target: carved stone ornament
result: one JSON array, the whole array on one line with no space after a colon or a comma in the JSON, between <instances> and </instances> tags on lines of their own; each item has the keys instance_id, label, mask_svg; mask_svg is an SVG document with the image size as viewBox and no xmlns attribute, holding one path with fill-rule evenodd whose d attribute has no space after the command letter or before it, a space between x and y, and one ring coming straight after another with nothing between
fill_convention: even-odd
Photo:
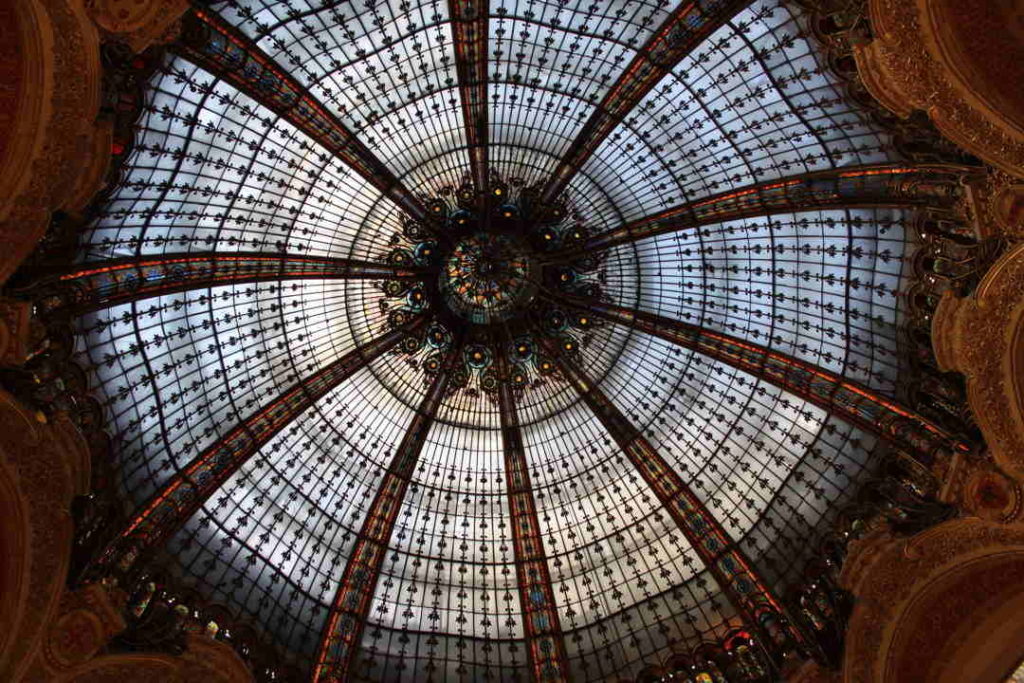
<instances>
[{"instance_id":1,"label":"carved stone ornament","mask_svg":"<svg viewBox=\"0 0 1024 683\"><path fill-rule=\"evenodd\" d=\"M125 622L122 616L124 597L121 591L111 590L101 584L90 584L76 591L66 592L61 599L59 612L51 624L32 669L22 680L26 682L36 680L51 680L64 670L73 668L90 660L104 647L111 637L125 628Z\"/></svg>"},{"instance_id":2,"label":"carved stone ornament","mask_svg":"<svg viewBox=\"0 0 1024 683\"><path fill-rule=\"evenodd\" d=\"M906 540L876 537L851 549L852 574L845 569L841 581L858 598L847 631L842 680L848 683L927 681L937 683L972 680L1001 680L987 672L993 667L1012 666L1021 655L1020 643L1003 638L1002 632L1019 633L1022 620L1018 603L1024 601L1024 524L1002 525L971 517L948 521ZM1017 608L1017 615L1008 615L1002 611L1003 604ZM982 644L986 635L991 635L990 644ZM868 551L867 560L855 555Z\"/></svg>"},{"instance_id":3,"label":"carved stone ornament","mask_svg":"<svg viewBox=\"0 0 1024 683\"><path fill-rule=\"evenodd\" d=\"M999 171L993 171L983 178L967 184L959 209L969 224L973 225L976 237L980 240L991 238L1001 238L1013 241L1024 240L1024 181Z\"/></svg>"},{"instance_id":4,"label":"carved stone ornament","mask_svg":"<svg viewBox=\"0 0 1024 683\"><path fill-rule=\"evenodd\" d=\"M20 683L80 682L85 681L123 683L130 681L189 683L200 681L215 683L250 683L254 680L251 671L231 647L203 635L191 634L187 636L185 652L180 655L153 653L102 654L111 638L127 626L123 617L126 596L119 588L104 584L89 584L78 590L66 592L29 670L16 680Z\"/></svg>"},{"instance_id":5,"label":"carved stone ornament","mask_svg":"<svg viewBox=\"0 0 1024 683\"><path fill-rule=\"evenodd\" d=\"M1019 244L1003 255L985 276L972 296L960 299L948 292L943 295L932 323L932 339L936 358L942 371L960 371L966 376L968 400L973 414L984 435L995 463L1004 471L1019 481L1024 481L1024 244Z\"/></svg>"},{"instance_id":6,"label":"carved stone ornament","mask_svg":"<svg viewBox=\"0 0 1024 683\"><path fill-rule=\"evenodd\" d=\"M793 673L786 678L786 683L841 683L842 677L839 672L827 670L814 661L807 660Z\"/></svg>"},{"instance_id":7,"label":"carved stone ornament","mask_svg":"<svg viewBox=\"0 0 1024 683\"><path fill-rule=\"evenodd\" d=\"M15 0L0 4L0 242L5 246L0 255L0 284L4 283L34 248L47 229L53 210L77 212L85 208L102 184L110 161L112 142L112 123L100 117L102 71L100 64L101 29L105 38L121 40L135 50L175 37L174 26L188 6L187 0L92 0L84 4L79 0Z\"/></svg>"},{"instance_id":8,"label":"carved stone ornament","mask_svg":"<svg viewBox=\"0 0 1024 683\"><path fill-rule=\"evenodd\" d=\"M0 15L0 72L5 80L0 92L0 111L4 112L0 130L0 242L5 246L0 258L0 283L4 282L33 248L46 229L51 211L61 207L80 208L68 205L70 196L86 194L79 185L88 182L82 173L83 160L88 161L98 150L96 120L100 97L99 36L79 4L71 0L20 0L5 4ZM103 152L109 157L109 139ZM102 174L90 180L98 182Z\"/></svg>"},{"instance_id":9,"label":"carved stone ornament","mask_svg":"<svg viewBox=\"0 0 1024 683\"><path fill-rule=\"evenodd\" d=\"M1000 470L990 458L957 453L952 458L945 460L935 473L943 485L938 497L941 501L952 504L974 515L989 521L1007 523L1020 519L1024 502L1024 493L1020 483Z\"/></svg>"},{"instance_id":10,"label":"carved stone ornament","mask_svg":"<svg viewBox=\"0 0 1024 683\"><path fill-rule=\"evenodd\" d=\"M137 653L104 655L91 659L72 668L51 674L50 678L40 679L56 683L123 683L138 681L149 683L252 683L254 679L251 673L239 657L229 646L201 635L191 635L188 639L186 652L179 656L163 654Z\"/></svg>"},{"instance_id":11,"label":"carved stone ornament","mask_svg":"<svg viewBox=\"0 0 1024 683\"><path fill-rule=\"evenodd\" d=\"M128 680L144 680L148 683L190 683L196 681L207 683L253 683L254 677L234 650L227 645L202 635L189 635L186 652L180 656L162 655L110 655L97 658L78 668L58 680L79 683L122 683Z\"/></svg>"},{"instance_id":12,"label":"carved stone ornament","mask_svg":"<svg viewBox=\"0 0 1024 683\"><path fill-rule=\"evenodd\" d=\"M1009 18L1020 13L1021 0L990 0L986 2L964 2L960 0L869 0L869 12L876 39L866 46L858 46L855 52L858 70L866 87L885 106L901 117L908 117L913 110L925 110L940 131L959 146L1005 172L1024 177L1024 108L1018 98L1008 98L999 93L1010 83L1020 83L1023 41L1003 40L1012 29ZM1005 43L1006 50L990 49L991 42Z\"/></svg>"},{"instance_id":13,"label":"carved stone ornament","mask_svg":"<svg viewBox=\"0 0 1024 683\"><path fill-rule=\"evenodd\" d=\"M6 299L0 299L0 366L15 366L23 364L30 350L31 342L31 307L30 303Z\"/></svg>"},{"instance_id":14,"label":"carved stone ornament","mask_svg":"<svg viewBox=\"0 0 1024 683\"><path fill-rule=\"evenodd\" d=\"M153 43L165 42L174 35L168 35L169 30L176 33L175 29L181 16L189 7L189 0L86 0L85 5L90 17L108 36L126 43L135 52L140 52Z\"/></svg>"},{"instance_id":15,"label":"carved stone ornament","mask_svg":"<svg viewBox=\"0 0 1024 683\"><path fill-rule=\"evenodd\" d=\"M38 650L45 629L55 613L64 587L72 536L71 501L75 495L87 492L89 483L89 451L84 439L68 419L60 415L48 423L42 415L24 407L8 393L0 391L0 552L3 556L0 615L0 680L17 681Z\"/></svg>"}]
</instances>

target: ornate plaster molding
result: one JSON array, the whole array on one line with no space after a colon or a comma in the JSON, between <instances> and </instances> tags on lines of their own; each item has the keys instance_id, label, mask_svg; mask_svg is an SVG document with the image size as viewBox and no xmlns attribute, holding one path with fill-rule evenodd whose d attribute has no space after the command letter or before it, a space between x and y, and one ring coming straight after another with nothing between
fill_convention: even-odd
<instances>
[{"instance_id":1,"label":"ornate plaster molding","mask_svg":"<svg viewBox=\"0 0 1024 683\"><path fill-rule=\"evenodd\" d=\"M0 366L15 366L22 365L30 351L31 327L31 307L29 303L6 299L0 299Z\"/></svg>"},{"instance_id":2,"label":"ornate plaster molding","mask_svg":"<svg viewBox=\"0 0 1024 683\"><path fill-rule=\"evenodd\" d=\"M166 42L175 36L180 28L179 21L182 15L190 6L188 0L85 0L85 7L90 17L107 37L124 42L135 52L140 52L152 44Z\"/></svg>"},{"instance_id":3,"label":"ornate plaster molding","mask_svg":"<svg viewBox=\"0 0 1024 683\"><path fill-rule=\"evenodd\" d=\"M137 681L185 683L208 681L212 683L253 683L253 674L232 647L204 635L190 634L186 637L186 650L180 655L160 653L104 653L111 638L125 629L124 613L126 597L123 591L111 585L89 584L78 590L64 593L37 650L31 667L19 678L14 679L17 683L110 682Z\"/></svg>"},{"instance_id":4,"label":"ornate plaster molding","mask_svg":"<svg viewBox=\"0 0 1024 683\"><path fill-rule=\"evenodd\" d=\"M250 683L254 680L251 672L232 647L196 633L187 636L185 652L180 655L149 653L100 654L112 637L127 627L123 615L127 596L120 589L102 584L90 584L79 590L66 592L61 599L59 610L52 620L31 668L17 683L104 681L119 683L123 681L165 681L179 683L206 681L213 683Z\"/></svg>"},{"instance_id":5,"label":"ornate plaster molding","mask_svg":"<svg viewBox=\"0 0 1024 683\"><path fill-rule=\"evenodd\" d=\"M66 206L68 198L81 183L82 160L91 158L96 146L96 119L99 108L101 79L98 34L79 4L71 0L20 0L8 6L10 24L4 25L1 43L10 40L18 47L11 54L3 53L1 70L5 76L17 79L17 90L10 103L16 112L9 125L0 130L4 151L0 164L0 241L6 246L0 257L0 283L6 280L17 266L32 250L47 228L50 211Z\"/></svg>"},{"instance_id":6,"label":"ornate plaster molding","mask_svg":"<svg viewBox=\"0 0 1024 683\"><path fill-rule=\"evenodd\" d=\"M94 658L45 680L55 683L123 683L127 681L145 681L149 683L190 683L200 681L207 683L252 683L255 679L238 656L229 646L204 636L193 635L188 638L187 650L180 656L162 654L140 653L105 655Z\"/></svg>"},{"instance_id":7,"label":"ornate plaster molding","mask_svg":"<svg viewBox=\"0 0 1024 683\"><path fill-rule=\"evenodd\" d=\"M814 661L807 660L792 674L786 678L786 683L841 683L842 677L840 673L835 671L831 671L822 667Z\"/></svg>"},{"instance_id":8,"label":"ornate plaster molding","mask_svg":"<svg viewBox=\"0 0 1024 683\"><path fill-rule=\"evenodd\" d=\"M935 473L943 485L937 497L943 502L950 503L980 518L995 522L1008 523L1020 520L1024 506L1024 492L1020 483L1005 473L989 458L958 453L942 464L941 470Z\"/></svg>"},{"instance_id":9,"label":"ornate plaster molding","mask_svg":"<svg viewBox=\"0 0 1024 683\"><path fill-rule=\"evenodd\" d=\"M897 541L889 539L874 545L874 554L862 567L852 584L846 586L858 597L847 633L843 677L847 683L898 681L900 673L924 665L933 672L943 670L945 653L931 651L918 635L935 640L937 648L945 643L950 628L976 629L990 609L984 599L984 591L1019 592L1014 577L1018 573L1024 576L1024 524L1003 525L974 518L960 518L944 523L908 539ZM940 587L955 583L959 588L958 595L949 595Z\"/></svg>"},{"instance_id":10,"label":"ornate plaster molding","mask_svg":"<svg viewBox=\"0 0 1024 683\"><path fill-rule=\"evenodd\" d=\"M64 586L72 536L71 501L74 496L89 491L89 451L84 439L67 418L59 416L50 422L22 405L8 393L0 391L0 489L4 494L4 508L17 510L17 516L0 526L2 547L16 550L20 554L4 557L6 581L12 581L16 592L5 595L3 633L0 637L0 679L16 681L34 656L45 628L55 613Z\"/></svg>"},{"instance_id":11,"label":"ornate plaster molding","mask_svg":"<svg viewBox=\"0 0 1024 683\"><path fill-rule=\"evenodd\" d=\"M873 42L855 49L855 58L864 84L874 97L900 117L908 117L913 110L925 110L940 131L959 146L1005 172L1024 177L1024 112L1005 110L1006 104L979 86L977 79L964 78L963 51L956 46L964 40L964 33L951 30L945 15L960 11L947 6L947 0L869 0L869 13L876 38ZM1016 58L1012 53L1005 55L1005 64L986 65L995 73L1012 63ZM984 41L989 38L983 33L977 35L976 41Z\"/></svg>"},{"instance_id":12,"label":"ornate plaster molding","mask_svg":"<svg viewBox=\"0 0 1024 683\"><path fill-rule=\"evenodd\" d=\"M962 214L974 228L975 236L980 240L992 238L1002 238L1013 241L1024 240L1024 181L999 171L994 171L983 177L966 184L964 196L959 207Z\"/></svg>"},{"instance_id":13,"label":"ornate plaster molding","mask_svg":"<svg viewBox=\"0 0 1024 683\"><path fill-rule=\"evenodd\" d=\"M20 683L53 680L63 671L84 663L92 659L114 635L125 628L125 621L121 615L124 600L119 591L109 592L105 586L98 584L84 586L81 590L65 592L61 599L59 609L49 626L47 634L43 640L33 666Z\"/></svg>"},{"instance_id":14,"label":"ornate plaster molding","mask_svg":"<svg viewBox=\"0 0 1024 683\"><path fill-rule=\"evenodd\" d=\"M932 322L932 334L936 360L943 371L958 371L966 375L968 399L975 419L984 434L992 456L999 467L1019 481L1024 481L1024 244L1019 244L1002 256L984 277L974 294L967 298L959 298L948 292L943 295Z\"/></svg>"}]
</instances>

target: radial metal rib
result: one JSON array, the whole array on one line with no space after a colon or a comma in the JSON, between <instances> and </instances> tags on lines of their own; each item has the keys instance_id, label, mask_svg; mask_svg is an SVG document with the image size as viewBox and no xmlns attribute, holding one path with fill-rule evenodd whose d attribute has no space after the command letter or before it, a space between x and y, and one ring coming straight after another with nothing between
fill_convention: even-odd
<instances>
[{"instance_id":1,"label":"radial metal rib","mask_svg":"<svg viewBox=\"0 0 1024 683\"><path fill-rule=\"evenodd\" d=\"M575 175L616 127L675 65L687 56L713 32L749 4L749 0L687 0L671 13L643 46L638 49L635 56L597 106L569 147L567 152L540 193L541 203L551 203L558 197Z\"/></svg>"},{"instance_id":2,"label":"radial metal rib","mask_svg":"<svg viewBox=\"0 0 1024 683\"><path fill-rule=\"evenodd\" d=\"M963 178L978 172L976 167L930 164L895 165L879 164L826 170L754 185L722 193L699 201L684 203L593 236L570 248L551 252L545 256L545 262L559 262L587 253L605 250L657 236L727 221L777 213L839 208L950 206L957 200L957 190Z\"/></svg>"},{"instance_id":3,"label":"radial metal rib","mask_svg":"<svg viewBox=\"0 0 1024 683\"><path fill-rule=\"evenodd\" d=\"M488 66L489 2L485 0L449 0L449 12L452 22L459 88L464 126L474 185L480 210L485 210L489 191L489 165Z\"/></svg>"},{"instance_id":4,"label":"radial metal rib","mask_svg":"<svg viewBox=\"0 0 1024 683\"><path fill-rule=\"evenodd\" d=\"M427 318L421 315L367 343L357 347L332 363L287 389L270 403L233 427L166 482L161 488L97 556L97 565L126 571L140 559L162 545L194 515L217 490L276 434L293 420L340 384L397 344L408 335L418 332L427 322Z\"/></svg>"},{"instance_id":5,"label":"radial metal rib","mask_svg":"<svg viewBox=\"0 0 1024 683\"><path fill-rule=\"evenodd\" d=\"M106 260L84 264L73 270L42 276L32 284L44 291L52 289L65 299L61 304L74 310L78 314L153 297L213 286L299 279L411 279L423 276L423 271L417 268L338 258L284 255L253 252L189 252Z\"/></svg>"},{"instance_id":6,"label":"radial metal rib","mask_svg":"<svg viewBox=\"0 0 1024 683\"><path fill-rule=\"evenodd\" d=\"M182 41L174 48L184 57L226 82L280 116L319 143L395 203L409 215L444 237L436 228L433 215L419 198L350 130L300 83L240 31L212 11L195 8L186 18Z\"/></svg>"},{"instance_id":7,"label":"radial metal rib","mask_svg":"<svg viewBox=\"0 0 1024 683\"><path fill-rule=\"evenodd\" d=\"M337 589L318 650L311 681L339 683L351 680L351 672L362 633L365 627L374 593L398 514L427 436L446 393L449 381L462 353L461 341L454 341L445 361L434 375L429 386L394 455L365 518Z\"/></svg>"},{"instance_id":8,"label":"radial metal rib","mask_svg":"<svg viewBox=\"0 0 1024 683\"><path fill-rule=\"evenodd\" d=\"M968 444L923 417L868 388L809 363L739 338L655 314L596 301L560 296L559 302L608 320L661 338L679 346L696 351L712 359L726 363L744 372L781 388L825 410L850 423L910 450L924 463L932 462L937 455L950 454L954 451L965 453L972 449Z\"/></svg>"},{"instance_id":9,"label":"radial metal rib","mask_svg":"<svg viewBox=\"0 0 1024 683\"><path fill-rule=\"evenodd\" d=\"M791 648L804 641L802 634L786 618L783 606L736 543L680 476L568 354L550 340L545 340L543 344L562 375L590 408L642 478L652 490L714 578L729 601L751 631L758 634L760 642L779 659ZM773 635L785 634L777 640Z\"/></svg>"}]
</instances>

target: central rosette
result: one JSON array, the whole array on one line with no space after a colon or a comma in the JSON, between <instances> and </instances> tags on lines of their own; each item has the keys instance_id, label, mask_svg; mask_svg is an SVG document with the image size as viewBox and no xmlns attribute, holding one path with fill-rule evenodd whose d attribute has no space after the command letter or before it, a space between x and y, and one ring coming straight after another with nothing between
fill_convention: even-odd
<instances>
[{"instance_id":1,"label":"central rosette","mask_svg":"<svg viewBox=\"0 0 1024 683\"><path fill-rule=\"evenodd\" d=\"M442 265L439 281L439 287L443 300L456 315L476 324L490 324L507 320L532 300L537 292L537 273L528 248L514 236L479 232L457 242Z\"/></svg>"},{"instance_id":2,"label":"central rosette","mask_svg":"<svg viewBox=\"0 0 1024 683\"><path fill-rule=\"evenodd\" d=\"M429 223L402 215L399 230L392 234L379 261L396 267L396 276L377 284L383 296L378 303L390 331L423 316L426 324L409 332L393 352L407 356L408 367L421 370L426 383L445 367L450 367L446 392L461 392L466 401L485 399L496 407L503 386L518 396L563 382L551 350L578 355L596 338L611 339L606 322L573 301L612 301L603 288L606 275L603 251L587 253L586 242L594 234L578 212L561 202L543 204L538 197L539 188L527 186L521 178L506 183L492 170L487 198L470 184L443 188L428 205ZM467 424L483 425L487 411L465 412ZM594 370L599 375L616 354L596 354L603 366Z\"/></svg>"}]
</instances>

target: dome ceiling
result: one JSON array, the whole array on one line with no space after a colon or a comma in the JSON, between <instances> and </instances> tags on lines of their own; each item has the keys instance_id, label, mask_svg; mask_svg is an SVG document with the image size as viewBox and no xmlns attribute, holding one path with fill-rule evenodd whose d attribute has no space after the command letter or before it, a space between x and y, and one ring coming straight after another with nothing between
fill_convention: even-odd
<instances>
[{"instance_id":1,"label":"dome ceiling","mask_svg":"<svg viewBox=\"0 0 1024 683\"><path fill-rule=\"evenodd\" d=\"M530 675L548 637L554 677L583 681L635 676L641 666L751 627L680 525L611 422L627 423L685 485L755 569L763 590L780 594L796 577L829 512L846 498L875 450L877 433L796 391L747 366L587 308L588 300L747 342L892 398L898 383L897 331L915 200L867 201L856 193L885 192L898 159L887 134L850 103L818 53L796 3L587 1L325 2L242 0L212 3L187 22L181 42L159 58L121 179L81 240L80 268L102 273L109 297L78 320L78 360L87 367L115 438L123 491L138 511L130 531L198 591L248 618L306 666L345 659L345 620L365 608L366 627L354 631L358 675L378 680L507 680ZM523 589L527 568L543 578L541 595ZM741 208L754 184L764 210ZM867 165L887 170L864 176L842 171ZM690 221L684 230L670 211L681 205ZM525 624L539 614L553 630ZM518 499L536 512L513 512Z\"/></svg>"}]
</instances>

